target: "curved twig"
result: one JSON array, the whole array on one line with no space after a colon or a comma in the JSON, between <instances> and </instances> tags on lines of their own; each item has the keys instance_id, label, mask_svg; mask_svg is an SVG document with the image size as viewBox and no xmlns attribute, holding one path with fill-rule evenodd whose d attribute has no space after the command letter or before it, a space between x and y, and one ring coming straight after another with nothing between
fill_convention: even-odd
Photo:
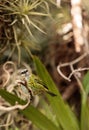
<instances>
[{"instance_id":1,"label":"curved twig","mask_svg":"<svg viewBox=\"0 0 89 130\"><path fill-rule=\"evenodd\" d=\"M0 106L0 110L5 111L10 111L18 109L22 110L26 108L30 103L30 100L28 98L28 102L24 105L17 104L13 106L10 107Z\"/></svg>"},{"instance_id":2,"label":"curved twig","mask_svg":"<svg viewBox=\"0 0 89 130\"><path fill-rule=\"evenodd\" d=\"M72 80L70 79L73 74L80 71L89 70L89 68L83 68L79 69L81 68L75 70L70 73L68 77L63 74L61 70L62 67L70 66L70 69L72 64L72 66L80 61L84 58L89 54L89 52L85 52L84 54L74 60L73 61L61 64L58 65L57 68L58 73L66 80L70 82Z\"/></svg>"},{"instance_id":3,"label":"curved twig","mask_svg":"<svg viewBox=\"0 0 89 130\"><path fill-rule=\"evenodd\" d=\"M9 72L6 68L7 65L9 64L13 65L15 70L16 70L16 67L14 63L10 61L8 61L3 65L3 69L7 76L6 75L7 79L5 83L4 83L3 87L5 87L9 81L10 77L10 73Z\"/></svg>"},{"instance_id":4,"label":"curved twig","mask_svg":"<svg viewBox=\"0 0 89 130\"><path fill-rule=\"evenodd\" d=\"M58 72L65 80L70 81L71 81L71 78L73 74L74 76L77 81L82 92L84 92L84 90L81 82L79 78L78 73L79 72L87 70L89 70L89 67L85 68L82 68L74 69L73 65L77 63L87 56L89 53L89 52L87 52L85 53L76 59L70 62L64 63L65 64L60 64L57 66L57 70ZM65 66L69 66L71 70L71 72L68 77L63 74L61 70L61 67L67 67Z\"/></svg>"}]
</instances>

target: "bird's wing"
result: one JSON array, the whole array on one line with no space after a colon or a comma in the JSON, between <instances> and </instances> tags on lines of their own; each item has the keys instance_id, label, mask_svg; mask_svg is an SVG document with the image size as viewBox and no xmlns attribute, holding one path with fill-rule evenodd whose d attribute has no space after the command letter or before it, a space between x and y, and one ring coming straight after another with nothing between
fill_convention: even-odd
<instances>
[{"instance_id":1,"label":"bird's wing","mask_svg":"<svg viewBox=\"0 0 89 130\"><path fill-rule=\"evenodd\" d=\"M44 86L42 87L46 87L44 88L48 89L45 83L38 77L34 80L39 84Z\"/></svg>"}]
</instances>

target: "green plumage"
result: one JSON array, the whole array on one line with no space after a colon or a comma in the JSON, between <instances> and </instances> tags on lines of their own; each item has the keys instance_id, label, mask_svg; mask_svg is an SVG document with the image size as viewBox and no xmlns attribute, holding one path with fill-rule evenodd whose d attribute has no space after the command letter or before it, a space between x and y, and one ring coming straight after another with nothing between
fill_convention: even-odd
<instances>
[{"instance_id":1,"label":"green plumage","mask_svg":"<svg viewBox=\"0 0 89 130\"><path fill-rule=\"evenodd\" d=\"M51 95L54 96L55 96L57 95L49 91L45 84L43 82L40 78L33 74L30 74L28 82L28 87L30 87L34 95L41 94L45 92L46 92Z\"/></svg>"}]
</instances>

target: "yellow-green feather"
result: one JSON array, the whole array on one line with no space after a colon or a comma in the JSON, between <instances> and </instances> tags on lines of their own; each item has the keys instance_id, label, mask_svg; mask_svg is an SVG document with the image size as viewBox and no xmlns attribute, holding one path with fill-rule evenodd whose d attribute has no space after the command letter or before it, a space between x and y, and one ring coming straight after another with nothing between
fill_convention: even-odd
<instances>
[{"instance_id":1,"label":"yellow-green feather","mask_svg":"<svg viewBox=\"0 0 89 130\"><path fill-rule=\"evenodd\" d=\"M29 76L28 87L30 87L34 95L40 94L46 92L51 95L53 96L57 96L56 95L48 90L46 86L40 78L33 74L32 74Z\"/></svg>"}]
</instances>

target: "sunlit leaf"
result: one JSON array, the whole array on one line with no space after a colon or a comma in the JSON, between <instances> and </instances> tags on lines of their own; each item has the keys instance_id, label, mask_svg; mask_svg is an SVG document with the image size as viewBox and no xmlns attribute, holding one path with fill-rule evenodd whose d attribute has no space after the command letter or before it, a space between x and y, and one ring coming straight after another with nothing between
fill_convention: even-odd
<instances>
[{"instance_id":1,"label":"sunlit leaf","mask_svg":"<svg viewBox=\"0 0 89 130\"><path fill-rule=\"evenodd\" d=\"M86 72L88 73L84 76L83 83L83 87L87 95L89 92L89 72Z\"/></svg>"},{"instance_id":2,"label":"sunlit leaf","mask_svg":"<svg viewBox=\"0 0 89 130\"><path fill-rule=\"evenodd\" d=\"M51 105L52 108L56 116L56 118L59 123L62 126L63 130L79 130L78 122L75 116L67 104L65 103L64 102L60 94L57 89L57 88L54 83L47 71L44 66L41 62L37 57L34 57L34 61L37 73L42 80L44 81L47 86L49 90L56 94L58 96L53 97L49 95L47 96Z\"/></svg>"},{"instance_id":3,"label":"sunlit leaf","mask_svg":"<svg viewBox=\"0 0 89 130\"><path fill-rule=\"evenodd\" d=\"M83 83L84 92L82 93L81 94L81 130L89 130L89 104L88 100L89 88L89 72L86 72L88 73L84 76Z\"/></svg>"},{"instance_id":4,"label":"sunlit leaf","mask_svg":"<svg viewBox=\"0 0 89 130\"><path fill-rule=\"evenodd\" d=\"M34 107L31 105L29 106L25 109L24 110L20 110L21 113L25 116L31 121L34 123L32 124L34 124L41 130L62 130L56 127L58 126L55 126L53 122L50 120L44 115ZM4 90L0 89L0 95L7 101L12 105L13 105L17 102L20 104L25 104L25 102L16 96Z\"/></svg>"}]
</instances>

